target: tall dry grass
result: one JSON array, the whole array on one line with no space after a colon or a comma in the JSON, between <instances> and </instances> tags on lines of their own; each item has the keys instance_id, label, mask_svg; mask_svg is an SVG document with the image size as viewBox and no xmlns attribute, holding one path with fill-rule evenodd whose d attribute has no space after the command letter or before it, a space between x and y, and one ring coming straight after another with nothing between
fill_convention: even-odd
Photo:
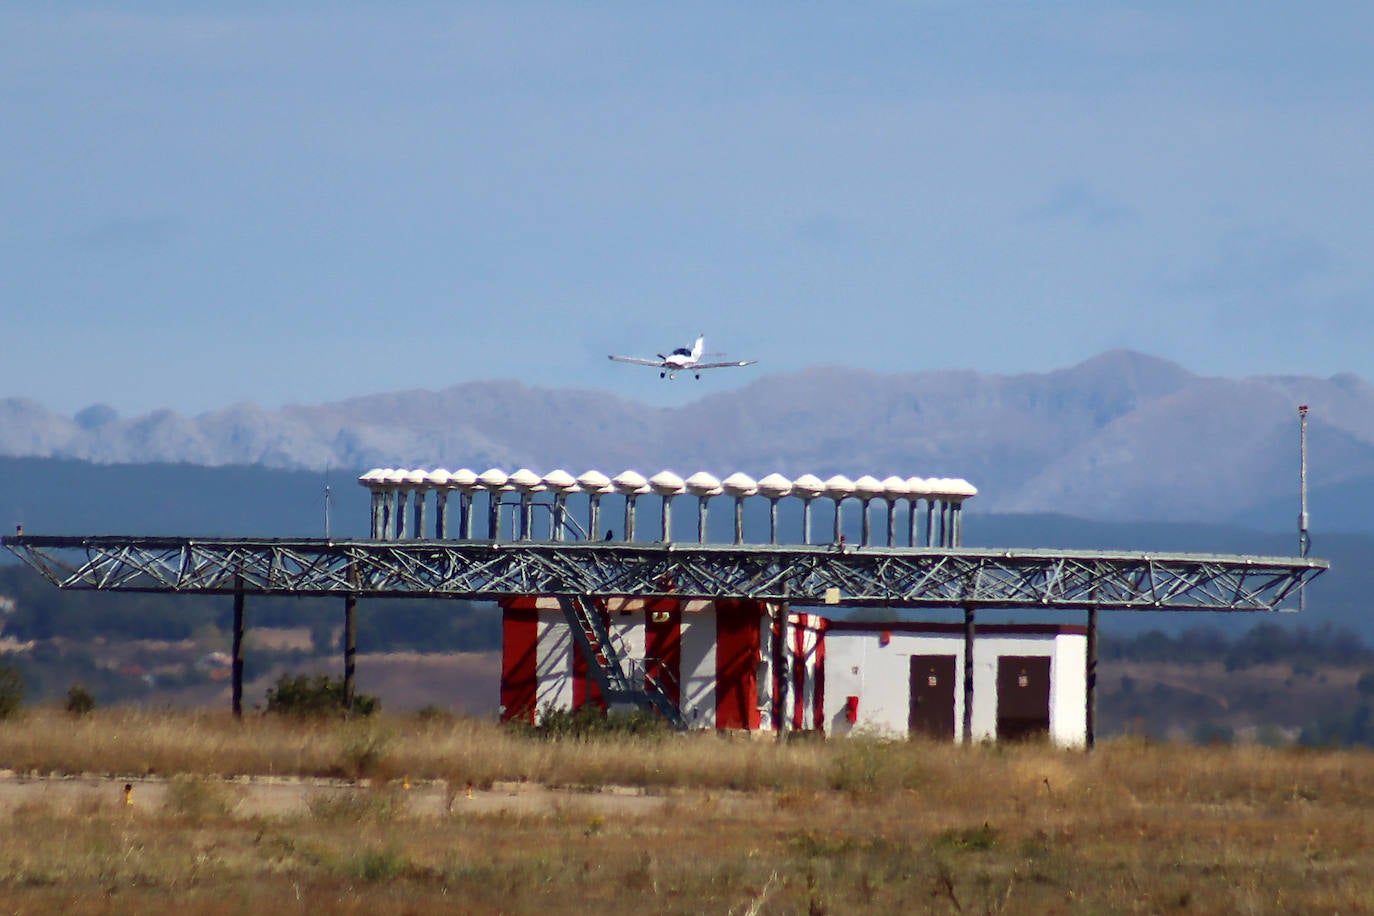
<instances>
[{"instance_id":1,"label":"tall dry grass","mask_svg":"<svg viewBox=\"0 0 1374 916\"><path fill-rule=\"evenodd\" d=\"M465 912L537 913L642 908L668 913L1042 912L1374 912L1374 753L1164 745L1135 740L1110 741L1089 754L1031 744L965 747L916 741L762 741L709 735L549 743L481 722L404 719L312 725L256 718L237 723L223 715L112 710L79 720L39 711L0 727L0 764L18 771L187 774L170 781L166 805L122 808L114 797L71 811L36 800L0 812L0 909L19 911L80 908L129 911L412 911L446 907ZM383 778L353 795L320 793L303 809L277 816L239 814L239 786L218 789L214 774L343 775L349 770L466 782L518 779L589 789L607 782L647 786L655 805L608 808L573 790L551 804L488 814L457 805L421 807Z\"/></svg>"}]
</instances>

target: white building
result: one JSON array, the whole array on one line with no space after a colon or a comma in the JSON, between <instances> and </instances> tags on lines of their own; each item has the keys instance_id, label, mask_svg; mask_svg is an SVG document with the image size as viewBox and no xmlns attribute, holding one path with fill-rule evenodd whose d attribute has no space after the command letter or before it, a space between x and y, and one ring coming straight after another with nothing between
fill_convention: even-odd
<instances>
[{"instance_id":1,"label":"white building","mask_svg":"<svg viewBox=\"0 0 1374 916\"><path fill-rule=\"evenodd\" d=\"M605 622L636 676L656 678L692 727L756 731L817 729L829 735L922 733L961 741L964 736L964 628L962 624L834 622L818 615L792 612L783 624L777 606L751 601L658 601L618 600L600 608ZM1079 746L1086 741L1086 627L1051 625L981 625L973 642L972 739L989 740L1045 734L1058 745ZM533 719L546 708L570 710L601 702L598 690L555 599L525 598L505 601L501 698L503 719Z\"/></svg>"},{"instance_id":2,"label":"white building","mask_svg":"<svg viewBox=\"0 0 1374 916\"><path fill-rule=\"evenodd\" d=\"M828 734L844 734L856 729L887 734L921 733L958 740L963 738L965 654L963 624L867 623L828 621L825 633L825 683L823 717ZM1086 627L1052 625L980 625L973 642L973 676L971 734L974 740L1006 739L1045 732L1056 745L1082 746L1086 735Z\"/></svg>"}]
</instances>

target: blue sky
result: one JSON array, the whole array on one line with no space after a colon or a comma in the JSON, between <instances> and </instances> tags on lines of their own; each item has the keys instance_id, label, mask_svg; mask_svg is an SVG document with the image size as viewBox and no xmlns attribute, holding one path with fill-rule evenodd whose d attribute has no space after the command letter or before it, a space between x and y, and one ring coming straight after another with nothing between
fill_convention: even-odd
<instances>
[{"instance_id":1,"label":"blue sky","mask_svg":"<svg viewBox=\"0 0 1374 916\"><path fill-rule=\"evenodd\" d=\"M1214 375L1369 373L1365 359L1374 349L1374 169L1374 8L1365 3L885 2L863 3L3 3L0 19L0 397L28 397L66 413L102 401L129 415L165 406L189 414L246 401L275 406L494 377L600 389L667 405L776 371L822 364L900 371L958 367L1003 373L1052 369L1126 346ZM610 351L645 355L688 342L703 331L711 348L761 363L688 384L604 359Z\"/></svg>"}]
</instances>

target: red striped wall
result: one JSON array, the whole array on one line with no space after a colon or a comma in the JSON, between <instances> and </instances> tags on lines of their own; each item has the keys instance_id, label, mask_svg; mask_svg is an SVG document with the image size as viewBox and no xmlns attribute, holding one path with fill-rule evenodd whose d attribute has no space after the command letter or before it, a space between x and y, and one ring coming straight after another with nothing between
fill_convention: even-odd
<instances>
[{"instance_id":1,"label":"red striped wall","mask_svg":"<svg viewBox=\"0 0 1374 916\"><path fill-rule=\"evenodd\" d=\"M538 625L535 598L517 598L503 601L503 652L500 697L502 721L520 719L533 723L536 703L536 648Z\"/></svg>"},{"instance_id":2,"label":"red striped wall","mask_svg":"<svg viewBox=\"0 0 1374 916\"><path fill-rule=\"evenodd\" d=\"M676 705L681 701L681 627L682 613L676 599L658 599L648 603L645 612L645 640L646 674L658 680L668 698Z\"/></svg>"},{"instance_id":3,"label":"red striped wall","mask_svg":"<svg viewBox=\"0 0 1374 916\"><path fill-rule=\"evenodd\" d=\"M825 651L826 645L825 638L828 622L823 618L817 618L818 629L815 662L814 719L813 726L817 731L823 731L825 727L824 705L825 697Z\"/></svg>"},{"instance_id":4,"label":"red striped wall","mask_svg":"<svg viewBox=\"0 0 1374 916\"><path fill-rule=\"evenodd\" d=\"M760 725L760 716L757 704L757 668L761 646L761 617L764 606L759 602L740 599L719 601L716 605L717 641L716 660L717 664L716 729L757 729Z\"/></svg>"}]
</instances>

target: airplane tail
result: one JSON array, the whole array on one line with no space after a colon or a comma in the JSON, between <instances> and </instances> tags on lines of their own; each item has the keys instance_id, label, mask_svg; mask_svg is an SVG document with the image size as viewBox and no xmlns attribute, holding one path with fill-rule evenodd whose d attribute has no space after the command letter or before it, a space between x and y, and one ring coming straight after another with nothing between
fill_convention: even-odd
<instances>
[{"instance_id":1,"label":"airplane tail","mask_svg":"<svg viewBox=\"0 0 1374 916\"><path fill-rule=\"evenodd\" d=\"M699 360L703 354L704 346L704 335L697 338L692 348L691 357L694 360Z\"/></svg>"}]
</instances>

